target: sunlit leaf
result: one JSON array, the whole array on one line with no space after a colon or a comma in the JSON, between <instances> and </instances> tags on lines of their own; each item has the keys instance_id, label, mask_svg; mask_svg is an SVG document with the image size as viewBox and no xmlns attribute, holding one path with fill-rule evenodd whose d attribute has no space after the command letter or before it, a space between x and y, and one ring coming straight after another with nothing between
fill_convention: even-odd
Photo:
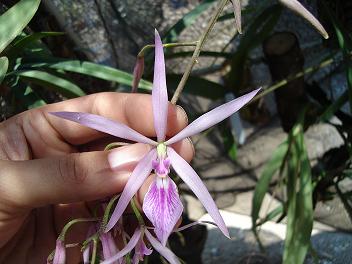
<instances>
[{"instance_id":1,"label":"sunlit leaf","mask_svg":"<svg viewBox=\"0 0 352 264\"><path fill-rule=\"evenodd\" d=\"M256 224L259 217L259 214L265 194L268 192L269 185L272 178L275 174L280 168L285 160L286 155L288 150L288 143L289 142L285 141L275 150L271 159L266 165L256 185L252 202L252 209L251 213L252 221L252 227L253 231L256 231Z\"/></svg>"},{"instance_id":2,"label":"sunlit leaf","mask_svg":"<svg viewBox=\"0 0 352 264\"><path fill-rule=\"evenodd\" d=\"M36 12L40 3L40 0L22 0L16 4L4 13L4 14L0 16L0 53L6 48L8 44L14 40L16 36L20 34L32 18Z\"/></svg>"},{"instance_id":3,"label":"sunlit leaf","mask_svg":"<svg viewBox=\"0 0 352 264\"><path fill-rule=\"evenodd\" d=\"M25 71L16 73L22 80L29 81L44 87L44 88L53 90L69 98L79 97L80 96L84 96L85 94L78 86L71 82L65 79L56 76L47 72L34 70L29 71Z\"/></svg>"},{"instance_id":4,"label":"sunlit leaf","mask_svg":"<svg viewBox=\"0 0 352 264\"><path fill-rule=\"evenodd\" d=\"M313 188L311 176L311 169L304 142L303 131L302 125L297 125L292 129L289 138L291 144L290 150L289 148L287 184L286 182L287 192L287 228L284 249L283 264L302 264L310 246L310 238L313 225L313 207L312 196Z\"/></svg>"},{"instance_id":5,"label":"sunlit leaf","mask_svg":"<svg viewBox=\"0 0 352 264\"><path fill-rule=\"evenodd\" d=\"M200 3L177 22L167 31L163 40L164 43L176 42L178 39L178 37L183 30L194 23L197 18L205 11L215 2L217 1L213 0L205 0Z\"/></svg>"},{"instance_id":6,"label":"sunlit leaf","mask_svg":"<svg viewBox=\"0 0 352 264\"><path fill-rule=\"evenodd\" d=\"M109 81L115 82L126 85L130 86L132 85L133 75L123 71L114 68L85 61L73 60L62 60L53 58L57 62L50 62L38 63L23 65L24 67L47 68L72 72L78 73ZM148 90L152 90L152 83L144 80L141 80L139 84L140 89Z\"/></svg>"},{"instance_id":7,"label":"sunlit leaf","mask_svg":"<svg viewBox=\"0 0 352 264\"><path fill-rule=\"evenodd\" d=\"M7 58L8 57L1 57L0 60L0 85L3 80L6 74L8 67L9 62Z\"/></svg>"},{"instance_id":8,"label":"sunlit leaf","mask_svg":"<svg viewBox=\"0 0 352 264\"><path fill-rule=\"evenodd\" d=\"M59 36L65 34L62 32L38 32L30 35L27 35L23 37L16 41L9 47L5 51L8 56L18 55L19 53L23 51L23 49L32 44L43 38L48 37Z\"/></svg>"}]
</instances>

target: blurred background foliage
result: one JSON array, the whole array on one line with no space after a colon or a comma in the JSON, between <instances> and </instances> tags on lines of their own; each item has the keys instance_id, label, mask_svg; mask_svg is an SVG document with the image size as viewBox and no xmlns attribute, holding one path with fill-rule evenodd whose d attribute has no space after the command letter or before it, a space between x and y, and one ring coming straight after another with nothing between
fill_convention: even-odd
<instances>
[{"instance_id":1,"label":"blurred background foliage","mask_svg":"<svg viewBox=\"0 0 352 264\"><path fill-rule=\"evenodd\" d=\"M271 77L263 86L263 92L241 113L242 119L259 126L271 119L267 95L275 102L282 127L287 133L287 139L279 146L265 165L254 191L251 214L254 233L260 242L259 233L261 225L270 220L281 221L286 218L287 230L283 256L283 263L302 263L308 251L315 255L310 243L315 206L319 203L338 197L352 220L352 191L341 187L341 183L352 178L351 157L352 111L352 5L350 1L336 0L304 1L316 7L316 15L328 31L331 39L324 41L317 35L307 44L307 37L286 30L278 25L284 7L275 1L243 1L243 35L239 35L234 28L234 16L230 7L221 15L213 34L200 55L200 61L188 81L184 93L203 97L215 102L230 96L238 96L256 87L259 82L251 67L263 63L269 67ZM172 11L187 5L186 1L91 1L30 0L12 1L1 1L0 32L0 76L1 120L6 119L17 113L46 104L101 91L129 91L133 77L131 73L137 53L143 46L152 42L153 27L161 28L164 42L195 41L203 26L195 27L195 23L201 18L206 19L217 0L190 1L191 8L186 8L172 16ZM325 152L314 165L309 161L303 133L311 126L318 123L327 123L335 127L343 140L343 144ZM169 68L167 79L170 92L176 89L186 62L192 55L192 48L177 48L165 50ZM229 131L229 124L221 124L222 140L230 159L235 160L240 138ZM139 92L151 91L153 53L151 49L145 56L146 70L139 87ZM259 214L267 191L280 199L280 205L263 216ZM325 87L321 84L337 75L342 78L341 87ZM302 48L312 51L307 60ZM263 56L254 56L259 50L263 50ZM199 114L191 112L190 119L194 118Z\"/></svg>"}]
</instances>

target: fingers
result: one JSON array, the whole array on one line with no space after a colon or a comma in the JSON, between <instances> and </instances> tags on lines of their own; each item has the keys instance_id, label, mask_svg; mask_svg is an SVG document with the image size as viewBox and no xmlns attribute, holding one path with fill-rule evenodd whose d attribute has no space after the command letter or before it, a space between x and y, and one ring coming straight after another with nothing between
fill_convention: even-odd
<instances>
[{"instance_id":1,"label":"fingers","mask_svg":"<svg viewBox=\"0 0 352 264\"><path fill-rule=\"evenodd\" d=\"M68 142L75 145L86 143L97 138L102 137L103 133L101 133L66 120L64 120L48 114L49 112L62 111L85 112L99 115L124 123L140 133L149 137L154 137L156 134L154 129L151 96L143 94L104 93L99 93L78 98L46 106L36 110L27 111L21 115L20 122L31 122L31 126L37 130L43 135L47 134L48 129L42 132L41 127L48 127L42 122L46 122L52 127L51 132L55 131L58 133L52 133L57 137L61 137ZM186 126L188 121L185 113L182 108L170 104L168 110L168 124L167 135L172 136ZM43 118L39 119L38 116Z\"/></svg>"},{"instance_id":2,"label":"fingers","mask_svg":"<svg viewBox=\"0 0 352 264\"><path fill-rule=\"evenodd\" d=\"M127 181L130 172L126 171L112 171L108 163L107 156L108 152L87 152L85 153L68 155L50 158L25 161L0 161L0 195L1 199L4 203L8 203L15 208L21 207L28 208L37 207L49 204L67 203L83 201L88 201L103 198L121 192ZM146 154L146 152L139 155Z\"/></svg>"},{"instance_id":3,"label":"fingers","mask_svg":"<svg viewBox=\"0 0 352 264\"><path fill-rule=\"evenodd\" d=\"M0 200L15 208L21 207L28 208L37 207L49 204L68 203L84 201L89 201L103 198L113 195L122 191L132 171L141 158L149 152L151 147L148 145L138 143L118 148L108 152L104 151L77 153L41 159L22 161L10 161L0 160ZM189 162L193 157L193 146L189 140L185 140L176 145L181 156Z\"/></svg>"}]
</instances>

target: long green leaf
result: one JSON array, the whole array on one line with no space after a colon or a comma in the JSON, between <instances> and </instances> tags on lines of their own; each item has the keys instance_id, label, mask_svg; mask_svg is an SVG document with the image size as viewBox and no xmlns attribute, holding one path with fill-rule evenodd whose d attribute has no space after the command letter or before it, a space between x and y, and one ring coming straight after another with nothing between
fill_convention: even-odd
<instances>
[{"instance_id":1,"label":"long green leaf","mask_svg":"<svg viewBox=\"0 0 352 264\"><path fill-rule=\"evenodd\" d=\"M311 175L311 169L308 157L304 143L303 133L303 129L302 125L296 125L290 134L291 145L290 152L288 159L287 199L287 229L284 249L283 264L302 264L304 260L310 245L310 238L313 225L313 210L312 195L313 189Z\"/></svg>"},{"instance_id":2,"label":"long green leaf","mask_svg":"<svg viewBox=\"0 0 352 264\"><path fill-rule=\"evenodd\" d=\"M215 2L215 0L204 0L199 4L192 10L189 12L171 27L167 32L164 37L163 42L166 43L177 42L178 38L178 37L183 30L194 23L197 18Z\"/></svg>"},{"instance_id":3,"label":"long green leaf","mask_svg":"<svg viewBox=\"0 0 352 264\"><path fill-rule=\"evenodd\" d=\"M59 36L65 34L62 32L36 32L38 33L33 33L33 34L22 37L11 45L10 47L5 50L6 54L9 56L18 55L21 51L22 53L23 49L32 44L43 38L48 37Z\"/></svg>"},{"instance_id":4,"label":"long green leaf","mask_svg":"<svg viewBox=\"0 0 352 264\"><path fill-rule=\"evenodd\" d=\"M346 69L346 76L348 87L348 96L350 107L350 111L352 114L352 62L350 54L352 51L352 39L343 26L338 20L327 5L325 1L326 0L322 1L324 9L331 21L334 27L339 45L342 52L344 56L345 65Z\"/></svg>"},{"instance_id":5,"label":"long green leaf","mask_svg":"<svg viewBox=\"0 0 352 264\"><path fill-rule=\"evenodd\" d=\"M44 88L51 89L69 98L79 97L80 96L84 96L85 94L78 86L67 80L56 76L52 74L42 71L33 70L29 71L17 72L16 74L21 77L22 80L27 80L39 85L43 86Z\"/></svg>"},{"instance_id":6,"label":"long green leaf","mask_svg":"<svg viewBox=\"0 0 352 264\"><path fill-rule=\"evenodd\" d=\"M271 159L266 165L256 185L252 202L252 208L251 212L252 222L252 228L255 233L256 231L256 225L259 215L263 200L265 195L268 190L271 179L280 168L285 160L286 155L288 150L288 143L289 142L285 141L275 150Z\"/></svg>"},{"instance_id":7,"label":"long green leaf","mask_svg":"<svg viewBox=\"0 0 352 264\"><path fill-rule=\"evenodd\" d=\"M26 26L30 21L36 12L40 4L40 0L22 0L8 10L2 15L0 17L0 54L4 50L11 41L14 40L17 35L19 35Z\"/></svg>"},{"instance_id":8,"label":"long green leaf","mask_svg":"<svg viewBox=\"0 0 352 264\"><path fill-rule=\"evenodd\" d=\"M0 60L0 85L3 80L6 74L8 67L9 62L7 58L8 57L1 57Z\"/></svg>"},{"instance_id":9,"label":"long green leaf","mask_svg":"<svg viewBox=\"0 0 352 264\"><path fill-rule=\"evenodd\" d=\"M85 61L73 60L67 60L53 59L58 62L50 62L38 63L23 65L23 67L33 68L47 68L66 71L78 73L109 81L111 81L126 85L131 86L133 78L133 75L120 70L115 69L111 67L101 65ZM148 90L152 90L152 83L144 80L141 80L139 84L140 89Z\"/></svg>"},{"instance_id":10,"label":"long green leaf","mask_svg":"<svg viewBox=\"0 0 352 264\"><path fill-rule=\"evenodd\" d=\"M326 108L319 118L319 121L328 121L335 113L337 111L346 103L348 102L349 96L349 91L347 90L336 100Z\"/></svg>"},{"instance_id":11,"label":"long green leaf","mask_svg":"<svg viewBox=\"0 0 352 264\"><path fill-rule=\"evenodd\" d=\"M193 76L190 76L188 80L187 81L184 91L190 94L196 95L204 97L215 100L218 99L223 99L227 91L226 91L225 87L217 83L209 81L205 79ZM180 75L175 75L171 74L173 75L167 75L168 84L168 88L172 90L175 90L182 76Z\"/></svg>"}]
</instances>

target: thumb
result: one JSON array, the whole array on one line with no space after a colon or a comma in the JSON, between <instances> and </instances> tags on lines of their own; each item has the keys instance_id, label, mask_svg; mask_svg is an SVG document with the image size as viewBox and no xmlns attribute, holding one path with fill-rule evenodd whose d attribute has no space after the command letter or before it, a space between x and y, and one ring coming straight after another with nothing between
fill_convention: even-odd
<instances>
[{"instance_id":1,"label":"thumb","mask_svg":"<svg viewBox=\"0 0 352 264\"><path fill-rule=\"evenodd\" d=\"M63 156L24 161L0 161L0 198L14 206L23 207L37 207L49 204L66 203L94 200L115 194L122 191L133 168L136 164L149 150L149 146L142 144L134 144L113 150L111 151L120 157L119 164L122 166L116 167L112 170L108 162L108 152L99 151L95 152L74 153Z\"/></svg>"}]
</instances>

